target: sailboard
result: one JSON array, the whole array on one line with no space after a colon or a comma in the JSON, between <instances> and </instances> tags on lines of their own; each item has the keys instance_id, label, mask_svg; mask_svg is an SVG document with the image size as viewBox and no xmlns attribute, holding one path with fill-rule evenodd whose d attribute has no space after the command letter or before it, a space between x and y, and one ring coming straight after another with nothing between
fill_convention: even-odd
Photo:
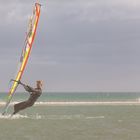
<instances>
[{"instance_id":1,"label":"sailboard","mask_svg":"<svg viewBox=\"0 0 140 140\"><path fill-rule=\"evenodd\" d=\"M2 114L4 115L6 113L13 96L18 86L19 85L17 81L21 80L23 74L29 58L33 44L35 37L37 28L40 15L41 8L41 4L37 3L35 3L35 6L34 6L32 15L29 20L29 23L26 35L24 44L21 55L18 69L16 75L14 79L15 79L11 86L9 91L8 94L7 100Z\"/></svg>"}]
</instances>

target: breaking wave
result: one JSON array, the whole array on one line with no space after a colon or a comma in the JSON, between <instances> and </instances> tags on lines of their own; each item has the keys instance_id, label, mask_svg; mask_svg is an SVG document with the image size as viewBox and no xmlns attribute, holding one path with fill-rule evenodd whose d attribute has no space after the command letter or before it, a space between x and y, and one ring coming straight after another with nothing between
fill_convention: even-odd
<instances>
[{"instance_id":1,"label":"breaking wave","mask_svg":"<svg viewBox=\"0 0 140 140\"><path fill-rule=\"evenodd\" d=\"M140 101L103 101L105 102L97 101L92 102L78 101L74 101L72 102L37 102L36 101L35 106L47 106L45 105L52 106L68 106L83 105L90 105L88 106L93 105L140 105ZM0 106L4 106L5 104L5 102L0 102ZM11 102L10 105L14 105L15 104L19 102Z\"/></svg>"}]
</instances>

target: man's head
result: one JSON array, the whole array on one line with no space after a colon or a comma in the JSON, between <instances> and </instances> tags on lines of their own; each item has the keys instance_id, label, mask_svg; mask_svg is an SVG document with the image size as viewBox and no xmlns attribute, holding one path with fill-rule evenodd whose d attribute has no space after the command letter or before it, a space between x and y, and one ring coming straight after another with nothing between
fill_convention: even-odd
<instances>
[{"instance_id":1,"label":"man's head","mask_svg":"<svg viewBox=\"0 0 140 140\"><path fill-rule=\"evenodd\" d=\"M43 84L44 83L40 80L36 81L36 84L37 88L42 88Z\"/></svg>"}]
</instances>

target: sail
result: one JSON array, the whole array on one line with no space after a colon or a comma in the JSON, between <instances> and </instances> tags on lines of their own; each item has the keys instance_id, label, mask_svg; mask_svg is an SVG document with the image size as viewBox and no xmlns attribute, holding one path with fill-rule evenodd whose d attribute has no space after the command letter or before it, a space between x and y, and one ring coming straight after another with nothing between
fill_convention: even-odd
<instances>
[{"instance_id":1,"label":"sail","mask_svg":"<svg viewBox=\"0 0 140 140\"><path fill-rule=\"evenodd\" d=\"M16 75L15 80L12 85L9 91L7 100L4 110L3 114L5 114L6 113L10 102L18 86L18 82L16 81L19 81L21 79L25 68L29 57L30 56L31 48L32 48L35 37L36 32L37 28L40 15L40 13L41 5L39 3L35 3L35 5L33 9L33 13L29 20L29 23L26 36L25 41L24 47L23 47L20 59L18 70Z\"/></svg>"}]
</instances>

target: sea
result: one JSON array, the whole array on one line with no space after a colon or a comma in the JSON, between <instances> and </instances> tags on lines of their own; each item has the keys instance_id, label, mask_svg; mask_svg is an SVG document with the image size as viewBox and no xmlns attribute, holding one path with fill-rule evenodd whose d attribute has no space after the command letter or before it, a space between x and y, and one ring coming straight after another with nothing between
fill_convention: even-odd
<instances>
[{"instance_id":1,"label":"sea","mask_svg":"<svg viewBox=\"0 0 140 140\"><path fill-rule=\"evenodd\" d=\"M44 92L38 100L35 105L31 107L21 111L12 117L11 114L13 111L13 105L17 103L25 100L29 97L28 93L15 93L6 115L3 116L2 113L5 103L7 97L7 93L0 93L0 140L140 140L140 92Z\"/></svg>"}]
</instances>

